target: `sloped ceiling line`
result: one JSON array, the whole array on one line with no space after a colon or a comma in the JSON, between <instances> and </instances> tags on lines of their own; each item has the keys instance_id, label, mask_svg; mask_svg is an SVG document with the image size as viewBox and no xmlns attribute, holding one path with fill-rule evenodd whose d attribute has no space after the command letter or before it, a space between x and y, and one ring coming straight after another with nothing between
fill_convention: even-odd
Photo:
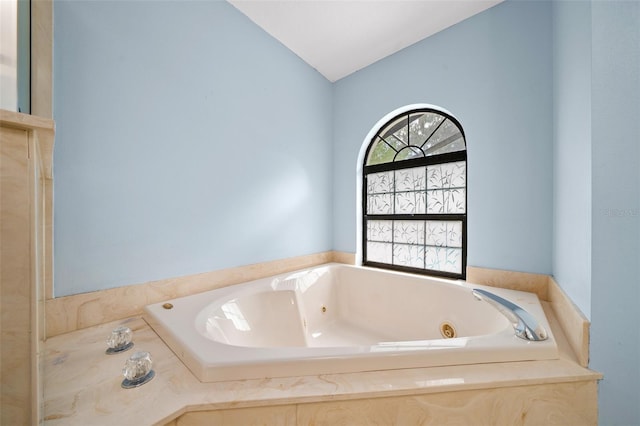
<instances>
[{"instance_id":1,"label":"sloped ceiling line","mask_svg":"<svg viewBox=\"0 0 640 426\"><path fill-rule=\"evenodd\" d=\"M398 51L487 9L504 0L227 0L231 4L332 82L334 82Z\"/></svg>"}]
</instances>

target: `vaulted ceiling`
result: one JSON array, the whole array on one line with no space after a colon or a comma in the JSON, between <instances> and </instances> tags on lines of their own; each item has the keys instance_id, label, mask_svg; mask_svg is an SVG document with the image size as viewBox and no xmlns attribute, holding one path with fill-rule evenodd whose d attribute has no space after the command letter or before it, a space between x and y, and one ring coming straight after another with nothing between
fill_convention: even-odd
<instances>
[{"instance_id":1,"label":"vaulted ceiling","mask_svg":"<svg viewBox=\"0 0 640 426\"><path fill-rule=\"evenodd\" d=\"M336 81L379 60L499 3L504 0L227 0L235 7L332 82Z\"/></svg>"}]
</instances>

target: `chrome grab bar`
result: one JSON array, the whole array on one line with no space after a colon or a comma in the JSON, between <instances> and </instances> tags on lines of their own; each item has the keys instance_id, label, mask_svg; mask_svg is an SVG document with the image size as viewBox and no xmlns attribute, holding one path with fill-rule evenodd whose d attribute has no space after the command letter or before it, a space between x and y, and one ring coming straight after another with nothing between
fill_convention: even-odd
<instances>
[{"instance_id":1,"label":"chrome grab bar","mask_svg":"<svg viewBox=\"0 0 640 426\"><path fill-rule=\"evenodd\" d=\"M546 340L548 336L546 331L531 314L517 305L497 295L482 289L473 289L472 292L476 299L485 301L494 307L506 317L511 322L517 337L530 341L541 341Z\"/></svg>"}]
</instances>

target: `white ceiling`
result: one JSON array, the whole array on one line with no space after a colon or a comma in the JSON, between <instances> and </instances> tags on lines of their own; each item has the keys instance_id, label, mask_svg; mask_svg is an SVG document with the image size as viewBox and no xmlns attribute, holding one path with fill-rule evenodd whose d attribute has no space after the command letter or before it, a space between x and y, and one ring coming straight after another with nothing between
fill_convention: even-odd
<instances>
[{"instance_id":1,"label":"white ceiling","mask_svg":"<svg viewBox=\"0 0 640 426\"><path fill-rule=\"evenodd\" d=\"M332 82L336 81L383 58L503 1L499 0L227 0L235 7Z\"/></svg>"}]
</instances>

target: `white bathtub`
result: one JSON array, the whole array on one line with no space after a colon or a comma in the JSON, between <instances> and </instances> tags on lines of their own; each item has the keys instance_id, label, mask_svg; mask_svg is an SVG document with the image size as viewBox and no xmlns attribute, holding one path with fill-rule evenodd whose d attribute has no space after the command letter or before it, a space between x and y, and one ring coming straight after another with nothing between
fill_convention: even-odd
<instances>
[{"instance_id":1,"label":"white bathtub","mask_svg":"<svg viewBox=\"0 0 640 426\"><path fill-rule=\"evenodd\" d=\"M145 319L176 354L202 382L206 382L424 367L548 359L558 359L557 346L536 294L474 285L467 283L354 266L329 264L304 270L223 288L147 306ZM548 331L549 339L534 343L516 337L511 322L489 303L476 299L470 291L474 288L484 288L522 307ZM453 331L457 337L444 338ZM173 306L169 309L162 307L167 303Z\"/></svg>"}]
</instances>

